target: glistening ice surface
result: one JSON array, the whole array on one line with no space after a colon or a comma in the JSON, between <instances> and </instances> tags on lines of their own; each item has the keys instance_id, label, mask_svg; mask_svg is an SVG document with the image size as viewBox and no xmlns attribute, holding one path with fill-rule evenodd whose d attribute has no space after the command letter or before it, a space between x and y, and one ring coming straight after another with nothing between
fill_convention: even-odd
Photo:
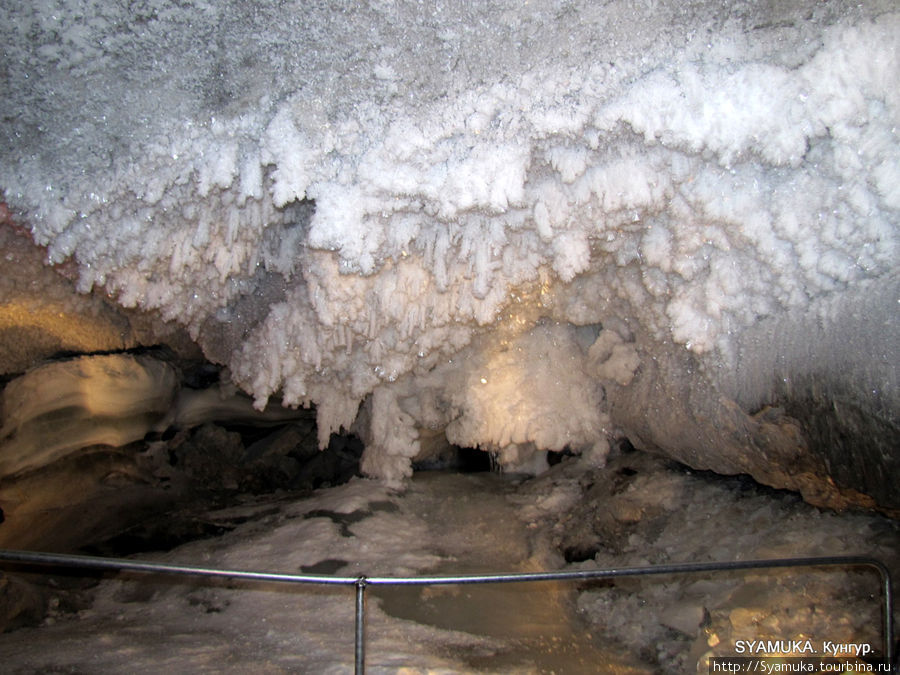
<instances>
[{"instance_id":1,"label":"glistening ice surface","mask_svg":"<svg viewBox=\"0 0 900 675\"><path fill-rule=\"evenodd\" d=\"M321 441L358 418L367 442L364 470L390 480L404 477L420 448L420 429L444 430L451 443L494 449L508 467L541 468L536 450L574 449L603 462L609 435L634 421L607 404L623 396L632 410L669 411L673 418L641 433L658 446L677 436L684 416L672 393L680 382L699 380L696 404L727 399L751 413L769 401L775 381L790 394L789 375L845 381L853 403L892 421L897 409L897 215L900 208L900 155L896 130L900 108L900 17L893 2L851 3L587 2L403 3L384 0L334 10L328 3L146 3L118 6L87 2L5 3L0 14L4 47L0 187L54 263L75 259L82 291L95 287L185 325L212 359L223 363L260 406L275 393L290 405L317 403ZM703 444L688 434L670 442L677 451ZM722 470L748 470L736 460L723 461Z\"/></svg>"}]
</instances>

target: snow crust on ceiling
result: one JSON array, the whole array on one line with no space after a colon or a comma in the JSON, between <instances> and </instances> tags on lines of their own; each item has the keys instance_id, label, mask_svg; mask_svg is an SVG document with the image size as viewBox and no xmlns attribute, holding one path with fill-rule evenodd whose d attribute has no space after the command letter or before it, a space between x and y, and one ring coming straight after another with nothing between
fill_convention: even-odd
<instances>
[{"instance_id":1,"label":"snow crust on ceiling","mask_svg":"<svg viewBox=\"0 0 900 675\"><path fill-rule=\"evenodd\" d=\"M761 319L807 310L818 299L896 275L900 172L897 125L900 114L900 16L890 3L797 2L784 6L712 2L587 2L403 3L384 0L336 10L327 3L145 3L120 7L88 2L6 3L0 14L5 49L0 184L10 205L21 211L52 262L78 261L81 291L101 286L125 305L159 309L166 319L180 322L260 405L277 392L288 405L317 403L321 438L352 423L369 393L369 472L391 478L407 474L419 427L446 428L455 442L504 450L515 464L523 447L593 449L601 459L609 424L602 409L604 381L627 385L644 355L629 346L636 330L725 366L735 360L736 336Z\"/></svg>"}]
</instances>

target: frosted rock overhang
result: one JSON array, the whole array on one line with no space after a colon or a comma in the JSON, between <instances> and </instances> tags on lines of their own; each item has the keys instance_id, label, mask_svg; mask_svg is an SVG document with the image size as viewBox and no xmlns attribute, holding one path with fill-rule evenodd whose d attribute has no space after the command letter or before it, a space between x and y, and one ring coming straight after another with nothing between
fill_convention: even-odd
<instances>
[{"instance_id":1,"label":"frosted rock overhang","mask_svg":"<svg viewBox=\"0 0 900 675\"><path fill-rule=\"evenodd\" d=\"M95 341L146 342L143 336L177 335L179 326L262 407L274 395L288 406L316 405L321 445L340 428L359 430L366 443L363 470L392 482L409 475L411 462L444 442L492 450L506 467L539 471L546 451L567 449L602 464L611 441L623 436L702 468L750 475L767 484L799 490L814 504L900 507L892 479L900 463L898 281L900 16L893 2L850 3L590 2L393 2L384 0L333 9L327 4L249 3L33 6L4 3L0 18L4 46L0 185L13 222L92 300L45 295L61 317L103 316L121 333L93 325ZM15 308L54 285L37 267L5 268L4 353L12 360L41 350L14 346L53 322ZM14 235L4 232L10 262L27 259ZM106 294L134 314L94 309ZM157 316L156 328L123 318Z\"/></svg>"}]
</instances>

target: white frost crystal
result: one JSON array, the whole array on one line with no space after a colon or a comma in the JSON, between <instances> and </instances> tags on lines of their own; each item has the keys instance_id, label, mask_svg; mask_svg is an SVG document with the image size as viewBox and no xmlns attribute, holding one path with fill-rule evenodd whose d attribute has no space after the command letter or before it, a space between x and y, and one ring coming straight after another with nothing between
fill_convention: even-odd
<instances>
[{"instance_id":1,"label":"white frost crystal","mask_svg":"<svg viewBox=\"0 0 900 675\"><path fill-rule=\"evenodd\" d=\"M638 352L628 343L576 348L567 342L579 326L622 319L652 342L677 342L718 368L735 358L735 336L760 319L806 310L816 299L839 295L860 282L889 278L897 272L898 154L900 17L887 1L858 8L835 2L725 11L718 2L596 3L542 1L473 7L468 2L359 4L338 15L325 5L292 10L225 2L199 10L152 2L138 20L129 10L73 1L54 6L6 3L0 13L0 29L8 56L0 154L0 187L55 262L75 258L83 290L100 284L123 304L155 309L186 326L208 352L223 361L260 406L277 392L291 405L319 403L323 433L350 426L361 402L371 394L372 425L366 466L389 479L405 475L415 450L416 417L405 418L403 398L432 387L456 414L441 421L458 442L550 449L596 444L605 431L601 381L627 386L638 368ZM519 296L540 288L508 353L482 334L507 330ZM539 299L551 288L556 297L594 291L551 308ZM552 315L561 326L527 328ZM448 384L436 383L433 368L445 373Z\"/></svg>"}]
</instances>

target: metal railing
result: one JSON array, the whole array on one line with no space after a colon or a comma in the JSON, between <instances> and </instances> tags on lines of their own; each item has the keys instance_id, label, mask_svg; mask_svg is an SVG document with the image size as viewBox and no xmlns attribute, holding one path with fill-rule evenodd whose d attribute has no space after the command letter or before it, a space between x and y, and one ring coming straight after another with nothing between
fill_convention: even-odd
<instances>
[{"instance_id":1,"label":"metal railing","mask_svg":"<svg viewBox=\"0 0 900 675\"><path fill-rule=\"evenodd\" d=\"M560 581L585 581L610 578L774 569L796 567L872 567L881 575L882 589L883 659L889 664L894 664L892 590L891 576L886 566L878 559L862 556L844 556L787 558L741 561L679 563L645 566L572 571L446 576L385 577L309 575L223 569L125 559L0 549L0 563L67 568L184 576L281 583L355 586L355 672L360 675L365 671L365 589L370 586L489 584Z\"/></svg>"}]
</instances>

